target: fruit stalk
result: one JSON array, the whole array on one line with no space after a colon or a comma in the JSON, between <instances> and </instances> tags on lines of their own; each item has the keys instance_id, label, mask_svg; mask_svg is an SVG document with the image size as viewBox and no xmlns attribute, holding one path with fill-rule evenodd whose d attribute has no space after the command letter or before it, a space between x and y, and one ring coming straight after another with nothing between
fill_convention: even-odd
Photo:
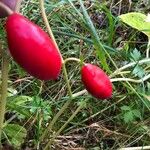
<instances>
[{"instance_id":1,"label":"fruit stalk","mask_svg":"<svg viewBox=\"0 0 150 150\"><path fill-rule=\"evenodd\" d=\"M0 50L2 54L2 79L1 88L1 92L0 107L0 150L2 149L1 138L2 140L2 133L4 118L6 105L7 93L8 80L8 76L9 64L8 59L6 55L2 49L2 46L0 46Z\"/></svg>"},{"instance_id":2,"label":"fruit stalk","mask_svg":"<svg viewBox=\"0 0 150 150\"><path fill-rule=\"evenodd\" d=\"M67 108L71 102L73 98L74 98L83 94L87 92L86 90L81 91L77 93L73 94L72 93L68 77L68 75L65 64L69 61L72 61L81 62L80 59L74 58L68 58L64 60L63 63L63 69L62 67L64 75L66 82L67 86L70 99L67 101L66 102L59 111L54 117L50 123L47 128L44 132L41 137L41 140L43 140L46 135L48 131L51 131L53 126L58 119L61 115Z\"/></svg>"},{"instance_id":3,"label":"fruit stalk","mask_svg":"<svg viewBox=\"0 0 150 150\"><path fill-rule=\"evenodd\" d=\"M56 122L63 112L64 112L71 102L72 98L72 93L68 77L67 72L63 58L62 59L63 67L62 72L63 70L65 80L67 85L68 91L69 96L70 98L63 106L59 111L54 117L50 124L49 124L47 128L44 132L41 137L41 139L42 141L49 130L50 132L52 128L55 122ZM59 50L58 46L52 31L50 26L46 15L44 6L44 2L43 0L39 0L40 8L42 13L42 17L46 27L50 36L58 50Z\"/></svg>"},{"instance_id":4,"label":"fruit stalk","mask_svg":"<svg viewBox=\"0 0 150 150\"><path fill-rule=\"evenodd\" d=\"M43 0L39 0L40 7L42 15L42 17L48 32L55 45L55 46L58 50L59 54L60 53L59 48L56 41L51 28L48 21L45 10L44 5L44 1ZM63 63L63 58L61 58L61 59ZM61 54L60 55L61 57Z\"/></svg>"}]
</instances>

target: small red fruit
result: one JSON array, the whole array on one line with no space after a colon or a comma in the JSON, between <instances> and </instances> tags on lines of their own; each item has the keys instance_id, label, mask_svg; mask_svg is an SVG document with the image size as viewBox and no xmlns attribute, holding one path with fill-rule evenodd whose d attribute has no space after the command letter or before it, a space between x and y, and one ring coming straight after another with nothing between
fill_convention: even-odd
<instances>
[{"instance_id":1,"label":"small red fruit","mask_svg":"<svg viewBox=\"0 0 150 150\"><path fill-rule=\"evenodd\" d=\"M15 61L31 75L39 79L44 80L48 80L57 79L58 76L60 72L62 64L62 59L61 55L59 51L56 47L54 43L51 39L46 32L45 32L37 25L33 23L23 16L19 14L15 13L9 16L8 17L6 23L6 28L8 44L10 52Z\"/></svg>"},{"instance_id":2,"label":"small red fruit","mask_svg":"<svg viewBox=\"0 0 150 150\"><path fill-rule=\"evenodd\" d=\"M15 5L16 7L17 0L0 0L0 2L1 2L7 6L14 11L15 9ZM0 18L3 18L8 16L7 12L4 10L2 9L4 8L0 8ZM19 1L20 0L18 0L18 1Z\"/></svg>"},{"instance_id":3,"label":"small red fruit","mask_svg":"<svg viewBox=\"0 0 150 150\"><path fill-rule=\"evenodd\" d=\"M100 99L107 99L111 97L112 95L112 84L109 78L105 73L103 70L96 66L91 64L86 64L82 66L81 73L81 78L84 85L88 92L93 96Z\"/></svg>"}]
</instances>

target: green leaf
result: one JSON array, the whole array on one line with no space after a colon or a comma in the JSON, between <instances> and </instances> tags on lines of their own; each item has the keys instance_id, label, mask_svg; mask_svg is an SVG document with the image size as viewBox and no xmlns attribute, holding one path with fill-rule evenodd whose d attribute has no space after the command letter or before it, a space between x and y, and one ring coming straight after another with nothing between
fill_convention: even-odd
<instances>
[{"instance_id":1,"label":"green leaf","mask_svg":"<svg viewBox=\"0 0 150 150\"><path fill-rule=\"evenodd\" d=\"M124 114L124 119L125 123L128 123L133 121L134 120L134 116L132 112L133 111L128 111L128 112Z\"/></svg>"},{"instance_id":2,"label":"green leaf","mask_svg":"<svg viewBox=\"0 0 150 150\"><path fill-rule=\"evenodd\" d=\"M115 21L114 17L111 12L106 6L105 3L104 5L100 6L102 5L97 5L97 7L100 7L105 13L107 17L109 22L109 27L108 25L109 30L108 28L109 32L109 35L108 38L109 36L108 41L109 46L111 46L113 41L113 38L115 33L115 29L116 19ZM98 4L100 4L99 2Z\"/></svg>"},{"instance_id":3,"label":"green leaf","mask_svg":"<svg viewBox=\"0 0 150 150\"><path fill-rule=\"evenodd\" d=\"M37 97L34 97L32 103L31 102L30 112L33 114L35 114L39 112L40 114L42 111L43 115L43 118L46 122L49 118L50 120L50 118L52 114L51 107L48 101L45 101L39 97L35 96Z\"/></svg>"},{"instance_id":4,"label":"green leaf","mask_svg":"<svg viewBox=\"0 0 150 150\"><path fill-rule=\"evenodd\" d=\"M96 50L98 56L104 69L108 72L111 72L109 66L108 66L106 58L105 53L107 53L107 52L104 47L100 40L97 32L93 23L90 18L90 16L89 16L87 11L86 8L85 8L82 0L80 0L81 9L83 13L83 16L85 20L85 22L89 30L93 40L94 46L94 47Z\"/></svg>"},{"instance_id":5,"label":"green leaf","mask_svg":"<svg viewBox=\"0 0 150 150\"><path fill-rule=\"evenodd\" d=\"M27 136L27 132L25 128L19 125L15 124L7 124L9 125L5 126L3 130L8 137L12 145L14 145L16 147L20 147L20 146L24 141L25 137Z\"/></svg>"},{"instance_id":6,"label":"green leaf","mask_svg":"<svg viewBox=\"0 0 150 150\"><path fill-rule=\"evenodd\" d=\"M141 119L142 117L141 116L141 112L139 110L135 109L133 111L132 109L132 114L133 112L134 116L136 116L136 117Z\"/></svg>"},{"instance_id":7,"label":"green leaf","mask_svg":"<svg viewBox=\"0 0 150 150\"><path fill-rule=\"evenodd\" d=\"M29 117L30 115L29 111L26 106L27 106L27 102L28 104L31 100L32 102L32 98L28 96L23 96L24 95L20 96L13 96L8 98L7 106L9 110L17 112L19 118L20 117L22 118L23 117ZM21 116L19 116L20 114Z\"/></svg>"},{"instance_id":8,"label":"green leaf","mask_svg":"<svg viewBox=\"0 0 150 150\"><path fill-rule=\"evenodd\" d=\"M130 107L125 105L126 106L122 106L121 109L121 110L125 111L129 111L131 108Z\"/></svg>"},{"instance_id":9,"label":"green leaf","mask_svg":"<svg viewBox=\"0 0 150 150\"><path fill-rule=\"evenodd\" d=\"M147 84L148 93L150 96L150 83L148 81Z\"/></svg>"},{"instance_id":10,"label":"green leaf","mask_svg":"<svg viewBox=\"0 0 150 150\"><path fill-rule=\"evenodd\" d=\"M141 57L141 55L140 51L139 51L135 48L131 54L131 55L134 60L134 61L138 61Z\"/></svg>"},{"instance_id":11,"label":"green leaf","mask_svg":"<svg viewBox=\"0 0 150 150\"><path fill-rule=\"evenodd\" d=\"M125 23L133 28L134 28L142 32L148 36L150 39L150 24L149 20L148 20L146 15L141 13L136 12L133 12L125 14L119 16L120 19Z\"/></svg>"},{"instance_id":12,"label":"green leaf","mask_svg":"<svg viewBox=\"0 0 150 150\"><path fill-rule=\"evenodd\" d=\"M133 70L132 72L134 75L140 77L138 78L142 78L145 74L145 73L144 69L140 66L136 66Z\"/></svg>"},{"instance_id":13,"label":"green leaf","mask_svg":"<svg viewBox=\"0 0 150 150\"><path fill-rule=\"evenodd\" d=\"M32 101L32 98L28 96L23 95L21 96L13 96L9 98L9 104L22 105L26 106L25 105L25 103Z\"/></svg>"}]
</instances>

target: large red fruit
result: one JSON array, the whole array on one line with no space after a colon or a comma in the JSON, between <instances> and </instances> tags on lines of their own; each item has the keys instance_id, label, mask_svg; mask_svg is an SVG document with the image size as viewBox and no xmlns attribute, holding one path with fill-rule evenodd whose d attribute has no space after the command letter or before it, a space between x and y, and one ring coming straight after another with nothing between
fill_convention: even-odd
<instances>
[{"instance_id":1,"label":"large red fruit","mask_svg":"<svg viewBox=\"0 0 150 150\"><path fill-rule=\"evenodd\" d=\"M16 7L17 0L0 0L0 2L4 3L4 4L10 8L10 9L15 10L15 5ZM0 18L7 17L8 15L6 11L4 10L2 9L4 8L0 8ZM18 1L19 1L20 0L18 0Z\"/></svg>"},{"instance_id":2,"label":"large red fruit","mask_svg":"<svg viewBox=\"0 0 150 150\"><path fill-rule=\"evenodd\" d=\"M105 73L105 72L98 67L94 65L90 64L85 64L84 66L83 64L81 71L81 75L82 81L85 87L90 94L95 97L101 99L106 99L111 97L112 95L112 84L109 78Z\"/></svg>"},{"instance_id":3,"label":"large red fruit","mask_svg":"<svg viewBox=\"0 0 150 150\"><path fill-rule=\"evenodd\" d=\"M47 33L43 31L40 27L33 23L23 16L19 14L14 13L7 18L6 24L6 28L8 44L10 52L15 61L30 74L35 77L42 80L47 80L56 79L58 76L60 72L62 64L62 58L60 53L58 49L56 48L54 43L50 38Z\"/></svg>"}]
</instances>

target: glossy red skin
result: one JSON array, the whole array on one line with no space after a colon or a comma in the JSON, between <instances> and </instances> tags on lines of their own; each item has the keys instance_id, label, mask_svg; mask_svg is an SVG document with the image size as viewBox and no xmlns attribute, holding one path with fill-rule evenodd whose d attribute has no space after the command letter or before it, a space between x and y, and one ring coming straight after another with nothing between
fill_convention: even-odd
<instances>
[{"instance_id":1,"label":"glossy red skin","mask_svg":"<svg viewBox=\"0 0 150 150\"><path fill-rule=\"evenodd\" d=\"M40 27L33 23L23 16L19 14L14 13L7 18L6 24L6 28L8 44L10 52L15 61L31 75L41 80L54 80L58 77L61 70L62 62L61 55L59 51L55 46L53 42L50 38L47 33L43 31Z\"/></svg>"},{"instance_id":2,"label":"glossy red skin","mask_svg":"<svg viewBox=\"0 0 150 150\"><path fill-rule=\"evenodd\" d=\"M11 9L14 11L15 9L16 4L17 0L0 0L0 2L4 3L6 5ZM1 8L0 9L0 18L3 18L8 16L7 12Z\"/></svg>"},{"instance_id":3,"label":"glossy red skin","mask_svg":"<svg viewBox=\"0 0 150 150\"><path fill-rule=\"evenodd\" d=\"M105 73L103 70L96 66L91 64L86 64L82 66L81 71L81 78L84 85L87 91L93 96L99 99L107 99L111 97L112 95L112 84L109 78Z\"/></svg>"}]
</instances>

